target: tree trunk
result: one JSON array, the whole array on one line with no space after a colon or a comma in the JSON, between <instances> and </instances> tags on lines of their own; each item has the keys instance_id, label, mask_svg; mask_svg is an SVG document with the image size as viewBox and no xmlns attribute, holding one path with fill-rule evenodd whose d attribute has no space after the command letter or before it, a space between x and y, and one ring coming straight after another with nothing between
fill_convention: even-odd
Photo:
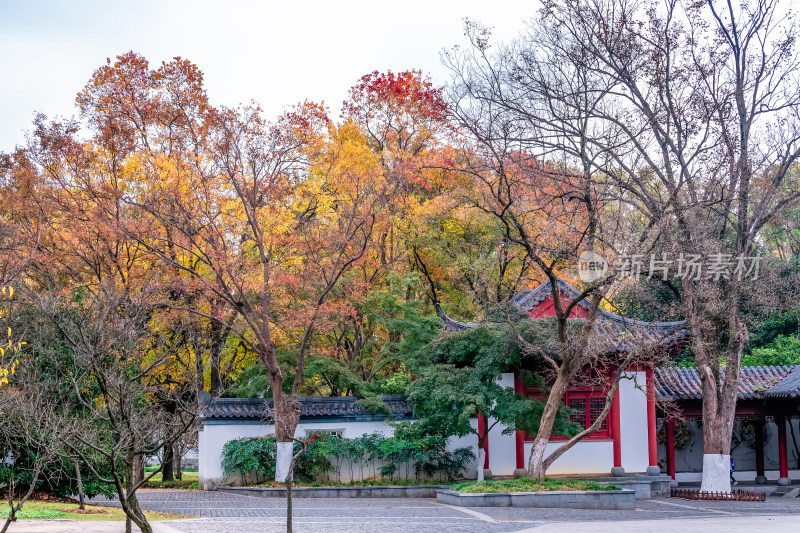
<instances>
[{"instance_id":1,"label":"tree trunk","mask_svg":"<svg viewBox=\"0 0 800 533\"><path fill-rule=\"evenodd\" d=\"M134 484L144 479L144 460L143 455L139 454L134 457L133 462L133 469L130 473L132 476L132 480Z\"/></svg>"},{"instance_id":2,"label":"tree trunk","mask_svg":"<svg viewBox=\"0 0 800 533\"><path fill-rule=\"evenodd\" d=\"M287 506L286 525L286 529L287 533L292 533L293 526L292 521L293 514L292 491L292 479L290 475L284 480L286 481L287 495Z\"/></svg>"},{"instance_id":3,"label":"tree trunk","mask_svg":"<svg viewBox=\"0 0 800 533\"><path fill-rule=\"evenodd\" d=\"M477 482L484 482L484 469L485 455L485 451L479 443L478 454L477 477Z\"/></svg>"},{"instance_id":4,"label":"tree trunk","mask_svg":"<svg viewBox=\"0 0 800 533\"><path fill-rule=\"evenodd\" d=\"M299 410L296 399L292 396L284 395L279 387L272 383L273 397L273 419L277 444L276 465L275 481L284 482L291 473L291 464L293 453L294 436L299 420ZM281 379L270 381L280 383Z\"/></svg>"},{"instance_id":5,"label":"tree trunk","mask_svg":"<svg viewBox=\"0 0 800 533\"><path fill-rule=\"evenodd\" d=\"M704 451L701 491L722 492L731 492L730 473L730 446L735 418L741 360L741 355L748 337L746 325L740 321L738 303L734 304L728 312L728 331L707 330L698 325L702 322L695 304L693 291L685 291L684 298L690 304L685 307L693 312L690 316L697 369L701 379L703 400L702 409ZM725 364L724 373L720 366L720 354L712 348L715 344L708 339L714 334L721 336L724 332L727 338L724 357ZM729 291L729 296L734 302L738 302L739 296L738 284L732 282Z\"/></svg>"},{"instance_id":6,"label":"tree trunk","mask_svg":"<svg viewBox=\"0 0 800 533\"><path fill-rule=\"evenodd\" d=\"M714 383L714 378L710 368L704 364L698 364L698 369L704 377L703 382L703 427L704 451L701 491L720 492L730 492L731 488L730 477L730 445L733 428L736 400L736 395L730 400L730 395L721 385Z\"/></svg>"},{"instance_id":7,"label":"tree trunk","mask_svg":"<svg viewBox=\"0 0 800 533\"><path fill-rule=\"evenodd\" d=\"M84 511L85 507L85 499L83 489L81 472L80 471L79 463L77 459L73 459L76 477L78 493L79 497L79 509Z\"/></svg>"},{"instance_id":8,"label":"tree trunk","mask_svg":"<svg viewBox=\"0 0 800 533\"><path fill-rule=\"evenodd\" d=\"M531 452L529 456L528 475L531 479L541 479L545 477L546 472L544 468L544 455L549 439L543 439L538 436L533 441Z\"/></svg>"},{"instance_id":9,"label":"tree trunk","mask_svg":"<svg viewBox=\"0 0 800 533\"><path fill-rule=\"evenodd\" d=\"M175 471L175 476L178 480L182 480L182 455L181 453L177 453L174 457L175 467L176 473Z\"/></svg>"},{"instance_id":10,"label":"tree trunk","mask_svg":"<svg viewBox=\"0 0 800 533\"><path fill-rule=\"evenodd\" d=\"M203 343L199 340L195 340L193 343L193 347L195 354L195 363L196 385L198 393L205 390L205 372L203 358L203 348L202 350Z\"/></svg>"},{"instance_id":11,"label":"tree trunk","mask_svg":"<svg viewBox=\"0 0 800 533\"><path fill-rule=\"evenodd\" d=\"M275 481L284 482L288 479L292 479L291 464L293 453L293 441L287 442L277 442L276 465Z\"/></svg>"},{"instance_id":12,"label":"tree trunk","mask_svg":"<svg viewBox=\"0 0 800 533\"><path fill-rule=\"evenodd\" d=\"M173 465L174 461L174 450L172 444L164 445L164 449L162 463L162 481L174 481L175 478L174 473L174 469Z\"/></svg>"},{"instance_id":13,"label":"tree trunk","mask_svg":"<svg viewBox=\"0 0 800 533\"><path fill-rule=\"evenodd\" d=\"M224 347L226 336L224 333L226 328L223 324L217 321L211 321L210 328L211 345L210 354L210 371L209 392L213 398L219 396L222 387L221 376L221 353Z\"/></svg>"},{"instance_id":14,"label":"tree trunk","mask_svg":"<svg viewBox=\"0 0 800 533\"><path fill-rule=\"evenodd\" d=\"M140 454L134 457L132 462L126 462L125 473L125 489L124 494L118 494L121 506L126 515L126 532L130 530L131 526L131 522L136 524L143 533L153 533L152 528L141 510L135 491L133 489L137 482L134 478L137 475L138 469L143 463Z\"/></svg>"},{"instance_id":15,"label":"tree trunk","mask_svg":"<svg viewBox=\"0 0 800 533\"><path fill-rule=\"evenodd\" d=\"M539 479L544 478L545 474L544 461L544 454L552 432L552 428L557 416L564 395L569 381L569 376L567 376L567 362L564 360L555 381L551 389L544 407L538 432L534 440L529 458L528 467L528 476L533 479Z\"/></svg>"}]
</instances>

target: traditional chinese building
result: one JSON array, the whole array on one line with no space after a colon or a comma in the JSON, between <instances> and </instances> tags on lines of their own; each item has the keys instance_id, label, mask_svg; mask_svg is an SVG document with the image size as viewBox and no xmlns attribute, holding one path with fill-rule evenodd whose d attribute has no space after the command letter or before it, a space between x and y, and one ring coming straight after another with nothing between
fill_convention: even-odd
<instances>
[{"instance_id":1,"label":"traditional chinese building","mask_svg":"<svg viewBox=\"0 0 800 533\"><path fill-rule=\"evenodd\" d=\"M791 479L800 479L800 428L797 423L800 416L800 366L763 366L741 368L732 454L736 467L735 477L739 481L754 481L760 484L775 481L782 485L788 485ZM695 368L660 368L655 371L655 382L657 397L674 402L675 409L669 409L669 413L659 413L663 427L659 432L659 462L676 482L699 482L702 469L703 437L700 422L702 418L702 388L699 374Z\"/></svg>"},{"instance_id":2,"label":"traditional chinese building","mask_svg":"<svg viewBox=\"0 0 800 533\"><path fill-rule=\"evenodd\" d=\"M579 442L555 461L548 471L549 474L586 474L633 473L658 473L658 435L654 373L653 367L641 364L626 370L612 401L610 412L600 429ZM637 347L639 343L646 342L660 350L675 353L685 344L688 334L684 322L646 322L629 319L599 308L594 325L596 341L606 353L610 371L616 370L613 363L622 359L622 354ZM533 438L521 431L506 435L495 429L488 435L484 466L496 475L507 475L526 467ZM605 406L607 387L583 385L579 376L566 392L564 403L577 412L572 419L585 428L592 424ZM510 300L534 320L555 316L552 286L548 281L534 289L520 291ZM519 371L503 375L502 383L514 386L517 392L533 396L541 394L538 390L524 387ZM581 292L559 278L558 285L562 305L578 298ZM446 331L460 331L477 326L454 320L439 309ZM570 318L587 318L590 302L584 298L572 309ZM565 441L565 437L553 436L546 451L547 455ZM530 370L537 370L535 361Z\"/></svg>"},{"instance_id":3,"label":"traditional chinese building","mask_svg":"<svg viewBox=\"0 0 800 533\"><path fill-rule=\"evenodd\" d=\"M702 464L701 387L697 371L685 368L656 368L643 362L625 370L605 422L599 430L579 442L554 462L547 474L568 474L597 475L666 472L680 482L700 481ZM743 369L736 415L741 443L732 451L740 481L775 479L785 483L791 478L800 478L800 471L788 468L800 461L800 367L760 367ZM208 402L203 413L199 444L200 487L208 489L223 478L221 463L222 446L231 439L269 434L273 428L264 422L265 400L218 399ZM689 341L685 322L637 322L599 308L594 329L609 368L644 341L666 354L676 354ZM392 431L384 415L360 407L355 398L300 398L302 413L297 436L321 430L351 437L377 431L388 434ZM501 427L494 427L486 441L484 467L496 475L511 475L526 466L533 438L518 430L504 436ZM580 378L566 392L564 402L576 412L572 419L584 427L591 425L605 405L606 387L582 384ZM510 300L532 320L555 316L551 285L547 282L534 289L521 291ZM527 395L539 395L540 391L524 387L518 371L502 374L500 384ZM385 397L394 419L413 419L410 408L401 397ZM461 331L476 326L454 320L439 309L446 331ZM559 279L558 288L562 302L573 301L580 292ZM572 318L586 318L590 302L582 301L571 310ZM477 446L474 436L453 440L449 447ZM657 406L657 399L673 402L672 419ZM564 437L553 436L546 450L547 454L563 443ZM480 431L488 421L475 419L472 424ZM468 476L476 476L477 463L464 472Z\"/></svg>"}]
</instances>

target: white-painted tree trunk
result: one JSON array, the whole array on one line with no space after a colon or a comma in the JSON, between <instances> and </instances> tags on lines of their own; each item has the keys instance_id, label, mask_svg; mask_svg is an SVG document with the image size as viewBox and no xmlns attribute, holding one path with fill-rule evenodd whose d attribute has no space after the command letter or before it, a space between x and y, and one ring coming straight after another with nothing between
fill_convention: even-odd
<instances>
[{"instance_id":1,"label":"white-painted tree trunk","mask_svg":"<svg viewBox=\"0 0 800 533\"><path fill-rule=\"evenodd\" d=\"M276 464L275 481L280 482L286 482L290 472L291 461L293 456L293 442L277 442Z\"/></svg>"},{"instance_id":2,"label":"white-painted tree trunk","mask_svg":"<svg viewBox=\"0 0 800 533\"><path fill-rule=\"evenodd\" d=\"M479 448L478 451L477 479L478 483L484 481L484 473L485 451L483 448Z\"/></svg>"},{"instance_id":3,"label":"white-painted tree trunk","mask_svg":"<svg viewBox=\"0 0 800 533\"><path fill-rule=\"evenodd\" d=\"M720 454L704 454L703 459L702 481L700 490L706 492L731 492L730 471L730 455Z\"/></svg>"}]
</instances>

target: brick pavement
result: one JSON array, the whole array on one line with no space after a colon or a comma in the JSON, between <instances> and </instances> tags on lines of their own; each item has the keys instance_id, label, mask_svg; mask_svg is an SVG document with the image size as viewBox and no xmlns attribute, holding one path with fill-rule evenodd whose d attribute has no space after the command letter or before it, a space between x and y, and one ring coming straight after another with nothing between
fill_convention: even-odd
<instances>
[{"instance_id":1,"label":"brick pavement","mask_svg":"<svg viewBox=\"0 0 800 533\"><path fill-rule=\"evenodd\" d=\"M644 531L642 524L659 524L659 530L712 532L717 530L705 523L724 523L724 531L731 531L732 524L740 524L747 533L758 531L762 528L746 526L750 521L767 521L771 531L781 531L787 516L797 525L791 531L800 530L800 499L786 500L771 498L766 502L696 502L664 498L638 502L635 511L605 511L566 509L480 508L468 509L443 505L429 499L319 499L297 498L294 502L294 530L300 533L335 532L425 533L442 532L459 533L533 531L580 531L584 533L609 530L624 531ZM217 492L162 490L149 490L138 493L143 509L195 516L200 519L170 521L162 524L172 529L171 533L207 533L274 532L285 531L285 500L278 498L258 498ZM94 501L118 507L117 501Z\"/></svg>"}]
</instances>

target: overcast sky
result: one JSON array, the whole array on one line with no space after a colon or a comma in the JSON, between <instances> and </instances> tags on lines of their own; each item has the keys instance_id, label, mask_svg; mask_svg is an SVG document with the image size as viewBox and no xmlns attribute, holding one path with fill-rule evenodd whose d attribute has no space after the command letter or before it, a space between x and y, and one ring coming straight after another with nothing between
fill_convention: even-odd
<instances>
[{"instance_id":1,"label":"overcast sky","mask_svg":"<svg viewBox=\"0 0 800 533\"><path fill-rule=\"evenodd\" d=\"M511 40L535 13L537 0L452 0L348 1L262 2L238 0L198 1L148 1L80 0L66 1L0 0L0 152L6 152L23 143L35 112L41 111L50 117L75 114L74 97L107 58L132 50L144 55L154 68L177 55L192 60L204 72L206 88L213 104L231 106L256 100L272 118L288 105L306 99L326 102L336 116L349 88L362 75L372 71L419 69L430 73L437 83L446 82L448 75L440 60L440 50L464 42L462 19L466 17L492 27L497 40Z\"/></svg>"}]
</instances>

